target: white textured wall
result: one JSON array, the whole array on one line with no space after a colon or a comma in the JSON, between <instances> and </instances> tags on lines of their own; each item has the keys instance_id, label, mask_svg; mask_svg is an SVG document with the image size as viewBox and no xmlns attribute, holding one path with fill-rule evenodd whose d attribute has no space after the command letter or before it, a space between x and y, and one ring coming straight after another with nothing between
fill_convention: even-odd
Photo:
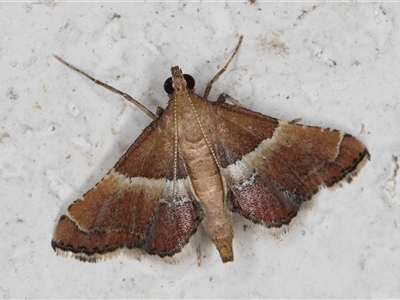
<instances>
[{"instance_id":1,"label":"white textured wall","mask_svg":"<svg viewBox=\"0 0 400 300\"><path fill-rule=\"evenodd\" d=\"M45 1L37 3L0 3L0 263L0 298L88 297L93 298L205 297L209 298L332 297L400 297L400 171L400 58L399 5L388 3L349 4L339 3L187 3L56 3ZM221 263L217 252L206 236L202 238L202 265L198 268L195 254L175 266L143 257L141 261L123 256L94 265L56 256L49 245L56 221L70 203L93 186L114 164L150 121L148 117L118 96L94 84L61 65L50 54L55 53L98 78L130 94L155 112L157 106L165 107L167 99L162 87L172 65L177 65L196 78L199 93L232 52L239 34L244 34L243 46L227 73L215 84L209 100L215 100L219 93L225 92L239 100L245 107L289 121L301 117L304 124L336 128L355 135L366 144L371 154L371 161L351 184L332 190L325 189L315 197L312 209L301 212L289 232L281 240L256 227L243 231L243 221L239 220L235 228L235 262L225 265Z\"/></svg>"}]
</instances>

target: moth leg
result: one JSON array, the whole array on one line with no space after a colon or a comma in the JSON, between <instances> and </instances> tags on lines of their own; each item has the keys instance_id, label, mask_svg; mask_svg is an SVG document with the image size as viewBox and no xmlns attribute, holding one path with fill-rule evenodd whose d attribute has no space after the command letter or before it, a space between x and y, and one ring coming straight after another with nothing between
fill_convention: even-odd
<instances>
[{"instance_id":1,"label":"moth leg","mask_svg":"<svg viewBox=\"0 0 400 300\"><path fill-rule=\"evenodd\" d=\"M197 264L199 268L201 265L201 249L199 244L196 249L197 260Z\"/></svg>"},{"instance_id":2,"label":"moth leg","mask_svg":"<svg viewBox=\"0 0 400 300\"><path fill-rule=\"evenodd\" d=\"M100 81L89 75L83 71L75 67L69 63L65 61L56 55L53 54L53 57L68 67L84 76L96 84L97 84L115 93L120 95L135 105L140 109L147 115L152 119L154 120L156 117L152 112L139 102L129 95L119 90Z\"/></svg>"},{"instance_id":3,"label":"moth leg","mask_svg":"<svg viewBox=\"0 0 400 300\"><path fill-rule=\"evenodd\" d=\"M156 116L157 117L159 117L164 113L164 109L160 107L157 107Z\"/></svg>"},{"instance_id":4,"label":"moth leg","mask_svg":"<svg viewBox=\"0 0 400 300\"><path fill-rule=\"evenodd\" d=\"M224 66L211 80L207 85L203 98L207 99L209 94L212 87L212 84L217 81L220 76L224 73L236 54L237 54L239 48L242 42L243 38L242 34L239 38L239 41L233 53L227 62Z\"/></svg>"},{"instance_id":5,"label":"moth leg","mask_svg":"<svg viewBox=\"0 0 400 300\"><path fill-rule=\"evenodd\" d=\"M218 98L216 102L219 103L225 103L227 99L228 100L233 104L236 106L241 107L243 107L238 100L235 99L229 95L224 93L222 93Z\"/></svg>"},{"instance_id":6,"label":"moth leg","mask_svg":"<svg viewBox=\"0 0 400 300\"><path fill-rule=\"evenodd\" d=\"M291 121L287 123L294 124L295 124L301 121L303 119L301 118L298 118L294 119Z\"/></svg>"}]
</instances>

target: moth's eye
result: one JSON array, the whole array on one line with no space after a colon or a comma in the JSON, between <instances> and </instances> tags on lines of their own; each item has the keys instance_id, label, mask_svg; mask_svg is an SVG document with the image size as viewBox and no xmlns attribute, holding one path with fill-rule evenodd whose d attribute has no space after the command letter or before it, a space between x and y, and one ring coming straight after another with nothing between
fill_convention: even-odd
<instances>
[{"instance_id":1,"label":"moth's eye","mask_svg":"<svg viewBox=\"0 0 400 300\"><path fill-rule=\"evenodd\" d=\"M192 90L193 89L195 85L195 81L193 77L191 75L185 74L183 76L187 84L187 88L190 90ZM174 90L173 86L172 85L172 78L170 77L165 81L164 85L164 89L167 94L172 94Z\"/></svg>"},{"instance_id":2,"label":"moth's eye","mask_svg":"<svg viewBox=\"0 0 400 300\"><path fill-rule=\"evenodd\" d=\"M172 85L172 79L170 76L164 83L164 89L167 94L172 94L174 90L173 86Z\"/></svg>"},{"instance_id":3,"label":"moth's eye","mask_svg":"<svg viewBox=\"0 0 400 300\"><path fill-rule=\"evenodd\" d=\"M194 78L190 75L188 74L184 74L183 76L186 81L188 89L191 90L195 87L195 82Z\"/></svg>"}]
</instances>

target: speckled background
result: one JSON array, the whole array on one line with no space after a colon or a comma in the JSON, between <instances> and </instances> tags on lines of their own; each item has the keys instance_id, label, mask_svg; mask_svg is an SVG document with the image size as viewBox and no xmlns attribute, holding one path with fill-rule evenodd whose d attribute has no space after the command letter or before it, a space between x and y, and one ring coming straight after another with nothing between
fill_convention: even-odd
<instances>
[{"instance_id":1,"label":"speckled background","mask_svg":"<svg viewBox=\"0 0 400 300\"><path fill-rule=\"evenodd\" d=\"M0 202L1 250L0 298L305 298L377 298L400 297L400 198L399 194L400 134L400 59L399 5L387 3L251 3L247 1L216 3L77 3L42 1L34 3L0 3ZM102 178L151 120L147 116L118 96L94 84L61 64L52 57L54 53L109 84L130 94L154 112L158 106L165 107L167 99L162 87L172 65L177 65L197 79L196 89L201 95L207 83L232 53L240 34L244 35L243 45L230 68L214 86L210 101L224 91L239 100L245 107L289 121L299 117L304 124L340 129L361 139L369 149L372 159L353 182L334 189L325 189L316 196L310 209L301 212L286 235L278 239L259 227L244 228L245 223L239 217L235 227L235 262L223 265L215 248L204 234L201 240L201 267L197 266L196 254L189 255L176 266L146 257L139 259L122 256L95 264L83 263L70 258L57 257L50 246L51 236L58 218L72 202Z\"/></svg>"}]
</instances>

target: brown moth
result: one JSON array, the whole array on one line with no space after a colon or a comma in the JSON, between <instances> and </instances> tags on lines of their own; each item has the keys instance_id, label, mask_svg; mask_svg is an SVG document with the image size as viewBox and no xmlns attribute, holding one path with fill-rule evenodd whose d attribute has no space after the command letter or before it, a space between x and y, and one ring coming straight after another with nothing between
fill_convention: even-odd
<instances>
[{"instance_id":1,"label":"brown moth","mask_svg":"<svg viewBox=\"0 0 400 300\"><path fill-rule=\"evenodd\" d=\"M171 68L172 77L166 81L165 88L170 98L165 110L160 109L156 116L130 96L95 79L55 56L61 62L99 84L121 95L138 106L148 115L154 119L104 178L78 200L71 204L57 224L51 244L56 253L71 252L78 259L94 262L119 249L136 249L141 252L166 257L180 252L200 225L204 227L224 263L234 260L233 245L232 213L239 214L255 223L270 227L279 227L289 223L296 216L301 204L316 194L321 187L330 186L345 178L351 179L370 156L365 146L353 136L336 130L285 122L241 107L237 101L223 93L215 103L207 100L212 85L226 69L237 52L242 40L242 37L228 62L209 83L203 97L194 93L194 80L177 66ZM230 100L234 105L228 104L225 100Z\"/></svg>"}]
</instances>

